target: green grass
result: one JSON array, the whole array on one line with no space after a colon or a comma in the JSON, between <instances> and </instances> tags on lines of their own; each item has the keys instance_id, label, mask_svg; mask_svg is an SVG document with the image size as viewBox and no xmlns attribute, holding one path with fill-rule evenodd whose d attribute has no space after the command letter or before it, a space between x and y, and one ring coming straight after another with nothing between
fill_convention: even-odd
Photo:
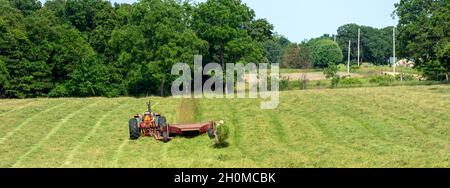
<instances>
[{"instance_id":1,"label":"green grass","mask_svg":"<svg viewBox=\"0 0 450 188\"><path fill-rule=\"evenodd\" d=\"M320 68L314 69L301 69L285 68L280 68L280 72L281 74L298 73L302 73L319 72L323 72L323 69L318 69Z\"/></svg>"},{"instance_id":2,"label":"green grass","mask_svg":"<svg viewBox=\"0 0 450 188\"><path fill-rule=\"evenodd\" d=\"M146 107L145 103L148 99L125 98L49 99L0 100L0 167L450 167L450 85L436 85L432 86L412 86L309 90L281 92L279 108L272 110L260 110L260 99L203 99L192 101L170 98L152 98L155 110L166 116L169 122L224 120L230 129L229 147L215 148L212 141L205 135L193 138L177 138L166 144L156 141L151 138L142 138L136 141L129 141L127 122L133 113L145 111ZM180 110L180 106L189 106L187 111ZM187 118L182 115L195 116Z\"/></svg>"},{"instance_id":3,"label":"green grass","mask_svg":"<svg viewBox=\"0 0 450 188\"><path fill-rule=\"evenodd\" d=\"M400 77L380 76L373 75L373 76L364 77L360 78L352 78L348 80L341 79L339 83L335 88L356 88L369 87L392 86L423 86L440 85L449 84L449 82L443 81L422 80L409 79L409 81L405 75L404 80L400 80ZM317 89L328 89L332 88L330 79L326 80L316 80L308 81L304 83L300 80L285 81L280 82L280 90L286 91L289 90L294 90ZM386 78L381 80L376 78ZM384 80L388 78L390 80ZM306 84L306 86L303 85Z\"/></svg>"}]
</instances>

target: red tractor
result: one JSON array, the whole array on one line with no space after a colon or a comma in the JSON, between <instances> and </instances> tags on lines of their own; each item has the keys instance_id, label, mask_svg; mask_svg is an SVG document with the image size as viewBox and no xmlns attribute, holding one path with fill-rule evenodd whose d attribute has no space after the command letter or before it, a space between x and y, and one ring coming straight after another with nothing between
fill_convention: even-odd
<instances>
[{"instance_id":1,"label":"red tractor","mask_svg":"<svg viewBox=\"0 0 450 188\"><path fill-rule=\"evenodd\" d=\"M216 136L216 126L214 121L207 122L194 124L167 124L166 118L158 113L153 112L151 108L151 101L147 103L148 110L142 115L137 114L129 120L129 125L130 139L134 140L138 139L141 135L150 137L154 137L155 139L160 141L167 142L171 140L171 136L184 135L198 135L208 133L208 136L213 140Z\"/></svg>"}]
</instances>

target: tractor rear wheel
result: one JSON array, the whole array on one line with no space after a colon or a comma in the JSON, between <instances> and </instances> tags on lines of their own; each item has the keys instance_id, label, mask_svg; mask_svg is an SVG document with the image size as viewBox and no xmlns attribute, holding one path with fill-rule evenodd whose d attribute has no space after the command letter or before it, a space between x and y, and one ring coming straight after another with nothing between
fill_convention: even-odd
<instances>
[{"instance_id":1,"label":"tractor rear wheel","mask_svg":"<svg viewBox=\"0 0 450 188\"><path fill-rule=\"evenodd\" d=\"M134 118L129 120L129 126L130 138L131 140L135 140L139 138L140 136L139 123L137 119Z\"/></svg>"}]
</instances>

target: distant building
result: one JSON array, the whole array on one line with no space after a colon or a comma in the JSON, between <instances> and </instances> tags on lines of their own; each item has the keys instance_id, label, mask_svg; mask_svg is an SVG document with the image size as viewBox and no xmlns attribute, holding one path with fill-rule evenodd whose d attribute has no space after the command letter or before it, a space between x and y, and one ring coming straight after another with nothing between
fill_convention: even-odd
<instances>
[{"instance_id":1,"label":"distant building","mask_svg":"<svg viewBox=\"0 0 450 188\"><path fill-rule=\"evenodd\" d=\"M414 67L415 63L414 65L414 62L406 59L403 59L399 60L396 64L396 66L401 67L405 67L410 68Z\"/></svg>"}]
</instances>

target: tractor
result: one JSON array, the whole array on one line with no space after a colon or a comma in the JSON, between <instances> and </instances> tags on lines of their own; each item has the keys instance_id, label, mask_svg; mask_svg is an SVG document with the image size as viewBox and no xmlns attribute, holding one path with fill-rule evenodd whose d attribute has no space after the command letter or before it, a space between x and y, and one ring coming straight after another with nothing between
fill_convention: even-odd
<instances>
[{"instance_id":1,"label":"tractor","mask_svg":"<svg viewBox=\"0 0 450 188\"><path fill-rule=\"evenodd\" d=\"M198 135L207 133L210 139L216 138L216 123L212 121L202 123L190 124L168 124L165 117L158 113L153 112L151 108L151 103L150 100L147 104L147 110L142 115L138 114L135 114L134 117L129 120L129 125L130 139L133 140L139 139L140 136L153 137L159 141L168 142L175 136Z\"/></svg>"}]
</instances>

